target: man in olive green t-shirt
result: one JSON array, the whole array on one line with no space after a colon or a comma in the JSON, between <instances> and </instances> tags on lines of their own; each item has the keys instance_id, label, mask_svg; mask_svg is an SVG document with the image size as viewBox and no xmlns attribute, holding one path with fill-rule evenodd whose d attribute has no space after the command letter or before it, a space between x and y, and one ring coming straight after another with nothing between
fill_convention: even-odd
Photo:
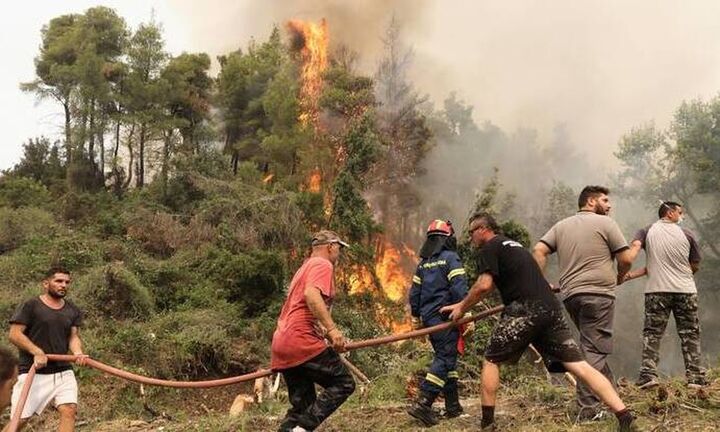
<instances>
[{"instance_id":1,"label":"man in olive green t-shirt","mask_svg":"<svg viewBox=\"0 0 720 432\"><path fill-rule=\"evenodd\" d=\"M612 341L615 289L618 282L623 280L632 263L632 258L626 241L616 222L608 216L611 207L607 188L600 186L585 186L578 199L579 213L557 222L540 240L534 247L533 254L541 269L545 268L548 255L557 251L560 271L560 297L580 333L580 344L587 361L615 384L614 378L607 361L607 356L612 353ZM577 418L584 420L595 419L600 412L600 402L586 385L577 383L577 400L580 410ZM617 273L613 262L616 258L618 265Z\"/></svg>"}]
</instances>

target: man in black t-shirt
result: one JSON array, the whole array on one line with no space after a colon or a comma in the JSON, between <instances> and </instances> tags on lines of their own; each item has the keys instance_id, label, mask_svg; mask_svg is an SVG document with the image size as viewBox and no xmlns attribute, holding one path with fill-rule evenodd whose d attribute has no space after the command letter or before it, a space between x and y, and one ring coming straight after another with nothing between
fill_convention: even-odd
<instances>
[{"instance_id":1,"label":"man in black t-shirt","mask_svg":"<svg viewBox=\"0 0 720 432\"><path fill-rule=\"evenodd\" d=\"M37 372L21 416L20 429L24 426L28 418L35 414L41 414L45 407L52 402L60 414L59 432L74 432L77 407L77 385L71 363L48 361L47 354L72 354L81 356L76 363L83 364L87 357L83 353L79 332L82 321L82 313L71 301L65 299L70 281L69 271L61 268L51 268L43 281L44 294L26 301L18 307L10 320L9 340L20 349L19 376L12 393L12 412L16 410L22 388L28 372L34 363Z\"/></svg>"},{"instance_id":2,"label":"man in black t-shirt","mask_svg":"<svg viewBox=\"0 0 720 432\"><path fill-rule=\"evenodd\" d=\"M500 292L505 309L491 336L485 352L485 361L482 372L482 429L491 430L495 429L494 412L497 390L499 386L499 364L517 362L531 342L548 361L561 363L563 367L588 385L610 408L617 415L620 431L632 430L633 417L607 379L586 362L565 321L559 301L555 297L532 255L519 243L496 233L500 230L493 217L486 213L478 213L471 218L469 224L469 237L474 246L481 247L478 279L462 302L442 308L441 312L449 313L453 321L461 320L465 312L496 286Z\"/></svg>"}]
</instances>

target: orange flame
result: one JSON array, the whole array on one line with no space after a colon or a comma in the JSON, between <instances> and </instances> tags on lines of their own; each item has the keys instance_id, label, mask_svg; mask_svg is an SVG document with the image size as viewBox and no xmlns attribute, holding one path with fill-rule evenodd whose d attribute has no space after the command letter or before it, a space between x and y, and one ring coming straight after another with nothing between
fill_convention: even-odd
<instances>
[{"instance_id":1,"label":"orange flame","mask_svg":"<svg viewBox=\"0 0 720 432\"><path fill-rule=\"evenodd\" d=\"M308 191L315 193L319 193L321 190L321 186L322 176L320 170L316 167L312 172L308 181Z\"/></svg>"},{"instance_id":2,"label":"orange flame","mask_svg":"<svg viewBox=\"0 0 720 432\"><path fill-rule=\"evenodd\" d=\"M388 298L394 301L398 301L404 298L413 276L405 270L401 264L403 257L400 250L394 246L391 242L385 241L383 245L383 252L379 260L375 266L376 273L382 284L383 291ZM412 251L403 246L405 250L406 256L413 256Z\"/></svg>"},{"instance_id":3,"label":"orange flame","mask_svg":"<svg viewBox=\"0 0 720 432\"><path fill-rule=\"evenodd\" d=\"M302 124L316 123L318 114L318 102L323 86L322 76L328 65L328 44L329 40L327 24L324 18L319 24L296 20L292 20L287 23L287 27L294 38L293 44L300 52L302 64L302 77L301 98L302 112L298 118Z\"/></svg>"},{"instance_id":4,"label":"orange flame","mask_svg":"<svg viewBox=\"0 0 720 432\"><path fill-rule=\"evenodd\" d=\"M274 179L274 175L275 174L271 173L264 178L263 178L262 182L266 184L267 184L272 181L273 177Z\"/></svg>"},{"instance_id":5,"label":"orange flame","mask_svg":"<svg viewBox=\"0 0 720 432\"><path fill-rule=\"evenodd\" d=\"M389 299L396 302L402 302L405 298L412 281L412 268L417 262L417 258L414 252L404 244L397 247L390 241L383 239L378 257L374 267L383 294ZM350 294L365 292L375 286L372 275L364 268L356 268L348 278ZM384 308L380 306L377 311L378 319L381 323L388 327L395 333L409 331L411 326L407 319L398 322L392 319Z\"/></svg>"}]
</instances>

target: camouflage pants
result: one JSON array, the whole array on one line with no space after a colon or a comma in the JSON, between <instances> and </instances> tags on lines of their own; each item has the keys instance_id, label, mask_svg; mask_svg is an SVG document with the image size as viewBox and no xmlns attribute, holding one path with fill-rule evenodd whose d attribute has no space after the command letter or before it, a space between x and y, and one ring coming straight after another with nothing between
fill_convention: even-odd
<instances>
[{"instance_id":1,"label":"camouflage pants","mask_svg":"<svg viewBox=\"0 0 720 432\"><path fill-rule=\"evenodd\" d=\"M700 328L698 314L698 300L696 294L665 293L653 293L645 295L645 320L643 334L643 356L640 374L640 378L656 378L660 344L663 335L669 320L670 312L674 315L677 329L680 340L688 383L704 379L704 373L700 366Z\"/></svg>"},{"instance_id":2,"label":"camouflage pants","mask_svg":"<svg viewBox=\"0 0 720 432\"><path fill-rule=\"evenodd\" d=\"M289 400L292 406L288 411L278 431L283 432L291 431L295 426L300 426L308 430L313 430L336 410L355 391L355 381L341 361L340 357L332 348L328 348L321 354L298 366L282 371L283 376L287 384ZM318 395L316 394L315 383L323 387L323 391Z\"/></svg>"}]
</instances>

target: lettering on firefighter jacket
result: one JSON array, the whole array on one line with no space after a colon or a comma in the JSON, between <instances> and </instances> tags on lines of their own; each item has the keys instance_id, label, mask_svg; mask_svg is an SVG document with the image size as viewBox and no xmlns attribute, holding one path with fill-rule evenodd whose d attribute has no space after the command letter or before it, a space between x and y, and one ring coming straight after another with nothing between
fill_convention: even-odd
<instances>
[{"instance_id":1,"label":"lettering on firefighter jacket","mask_svg":"<svg viewBox=\"0 0 720 432\"><path fill-rule=\"evenodd\" d=\"M441 318L439 311L441 307L461 301L467 294L468 290L467 277L459 256L455 251L444 250L429 258L421 260L414 275L409 297L412 316L421 318L424 323L433 322Z\"/></svg>"}]
</instances>

